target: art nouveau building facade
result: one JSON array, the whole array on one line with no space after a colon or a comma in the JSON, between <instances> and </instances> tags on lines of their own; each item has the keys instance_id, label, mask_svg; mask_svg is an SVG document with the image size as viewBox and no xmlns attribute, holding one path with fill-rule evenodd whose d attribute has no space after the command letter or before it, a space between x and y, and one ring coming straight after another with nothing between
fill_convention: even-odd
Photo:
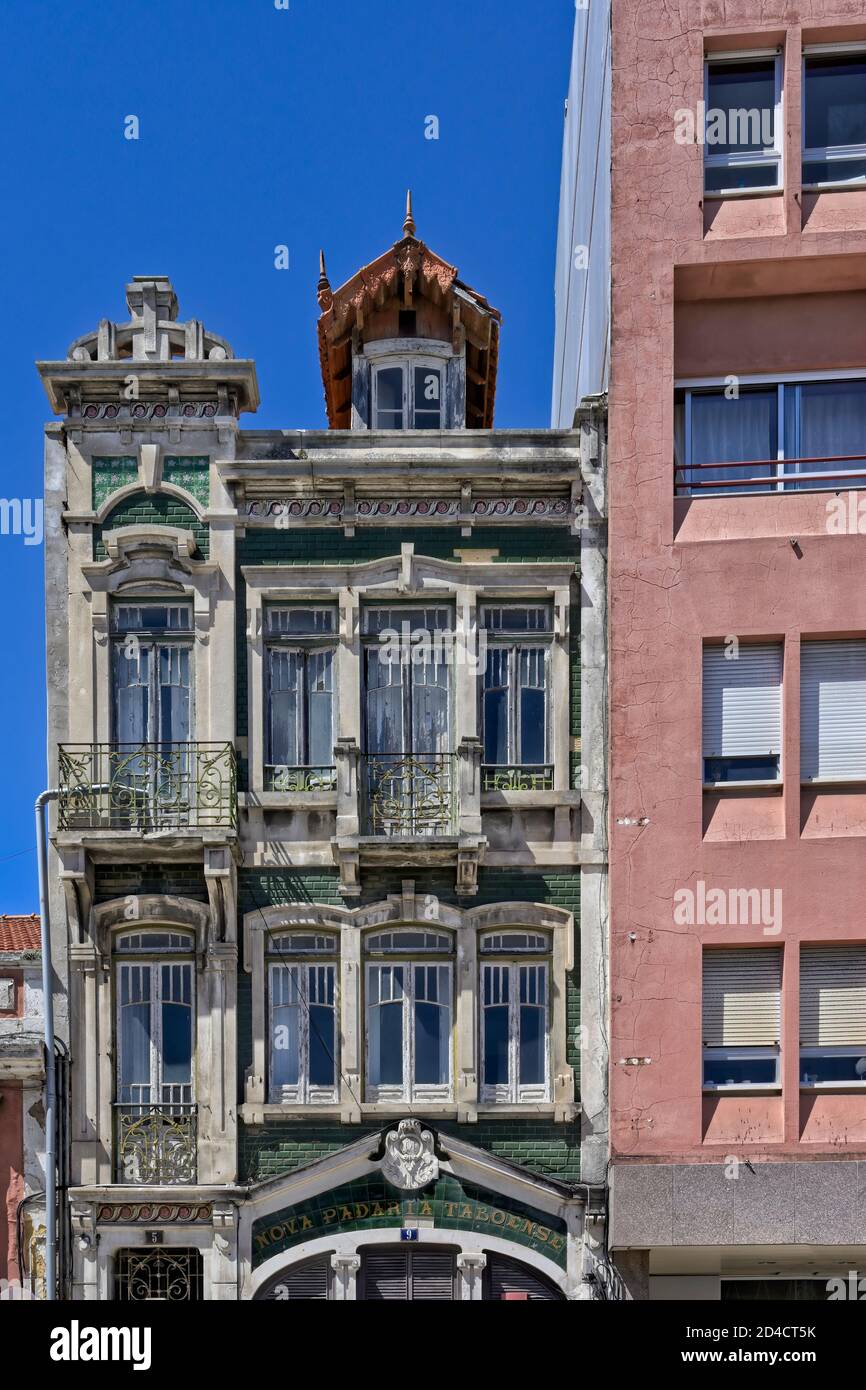
<instances>
[{"instance_id":1,"label":"art nouveau building facade","mask_svg":"<svg viewBox=\"0 0 866 1390\"><path fill-rule=\"evenodd\" d=\"M102 324L40 370L58 421L46 428L47 604L52 777L59 791L53 837L52 941L73 1061L69 1117L73 1262L67 1291L80 1298L268 1298L459 1299L591 1297L605 1273L596 1258L603 1210L605 1055L591 1000L581 1021L580 974L592 977L605 893L603 707L604 421L589 409L575 430L502 432L492 426L501 316L416 237L410 212L401 241L335 292L321 274L319 343L329 431L242 430L239 419L258 407L255 367L195 321L181 322L168 280L138 278L127 288L130 322Z\"/></svg>"}]
</instances>

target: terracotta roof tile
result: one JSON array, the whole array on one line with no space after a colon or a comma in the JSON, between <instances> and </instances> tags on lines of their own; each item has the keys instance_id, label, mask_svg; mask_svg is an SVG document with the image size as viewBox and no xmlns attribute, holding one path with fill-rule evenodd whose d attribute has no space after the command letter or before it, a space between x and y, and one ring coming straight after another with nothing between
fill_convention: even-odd
<instances>
[{"instance_id":1,"label":"terracotta roof tile","mask_svg":"<svg viewBox=\"0 0 866 1390\"><path fill-rule=\"evenodd\" d=\"M0 916L0 953L14 953L39 950L41 945L40 920L37 914L26 916L16 916L4 915Z\"/></svg>"}]
</instances>

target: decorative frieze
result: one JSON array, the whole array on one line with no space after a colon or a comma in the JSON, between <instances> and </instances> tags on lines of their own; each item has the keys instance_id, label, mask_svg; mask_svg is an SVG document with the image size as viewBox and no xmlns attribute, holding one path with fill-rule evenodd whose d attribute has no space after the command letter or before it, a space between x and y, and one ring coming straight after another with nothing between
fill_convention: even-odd
<instances>
[{"instance_id":1,"label":"decorative frieze","mask_svg":"<svg viewBox=\"0 0 866 1390\"><path fill-rule=\"evenodd\" d=\"M546 524L567 524L573 519L574 509L569 499L564 497L497 497L475 498L467 504L459 497L431 497L421 498L357 498L351 508L342 497L257 498L247 500L239 509L249 522L286 527L295 525L360 523L385 524L394 522L419 521L449 524L510 523L542 522Z\"/></svg>"},{"instance_id":2,"label":"decorative frieze","mask_svg":"<svg viewBox=\"0 0 866 1390\"><path fill-rule=\"evenodd\" d=\"M98 1222L124 1225L135 1224L145 1224L151 1226L157 1224L210 1224L213 1217L212 1205L151 1203L145 1203L114 1205L101 1205L98 1210Z\"/></svg>"}]
</instances>

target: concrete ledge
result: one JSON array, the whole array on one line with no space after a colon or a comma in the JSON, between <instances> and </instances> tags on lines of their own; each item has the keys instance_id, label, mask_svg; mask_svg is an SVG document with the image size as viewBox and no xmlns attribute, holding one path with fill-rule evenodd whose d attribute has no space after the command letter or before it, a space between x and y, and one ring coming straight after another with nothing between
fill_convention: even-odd
<instances>
[{"instance_id":1,"label":"concrete ledge","mask_svg":"<svg viewBox=\"0 0 866 1390\"><path fill-rule=\"evenodd\" d=\"M735 1167L729 1163L662 1164L615 1162L611 1170L611 1248L633 1249L752 1245L854 1245L866 1243L866 1160L806 1160L792 1162L742 1161Z\"/></svg>"}]
</instances>

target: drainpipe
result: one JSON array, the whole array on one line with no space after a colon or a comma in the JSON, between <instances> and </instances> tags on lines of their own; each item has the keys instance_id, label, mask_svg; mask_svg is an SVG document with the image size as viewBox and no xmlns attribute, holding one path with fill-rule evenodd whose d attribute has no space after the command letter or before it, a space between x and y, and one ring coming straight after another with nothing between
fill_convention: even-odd
<instances>
[{"instance_id":1,"label":"drainpipe","mask_svg":"<svg viewBox=\"0 0 866 1390\"><path fill-rule=\"evenodd\" d=\"M58 798L58 790L45 790L37 797L35 805L42 963L42 981L46 1078L45 1093L45 1193L46 1215L45 1280L46 1300L55 1301L57 1297L56 1264L57 1217L56 1204L56 1074L54 1044L54 1015L50 925L49 912L45 808L49 802Z\"/></svg>"}]
</instances>

